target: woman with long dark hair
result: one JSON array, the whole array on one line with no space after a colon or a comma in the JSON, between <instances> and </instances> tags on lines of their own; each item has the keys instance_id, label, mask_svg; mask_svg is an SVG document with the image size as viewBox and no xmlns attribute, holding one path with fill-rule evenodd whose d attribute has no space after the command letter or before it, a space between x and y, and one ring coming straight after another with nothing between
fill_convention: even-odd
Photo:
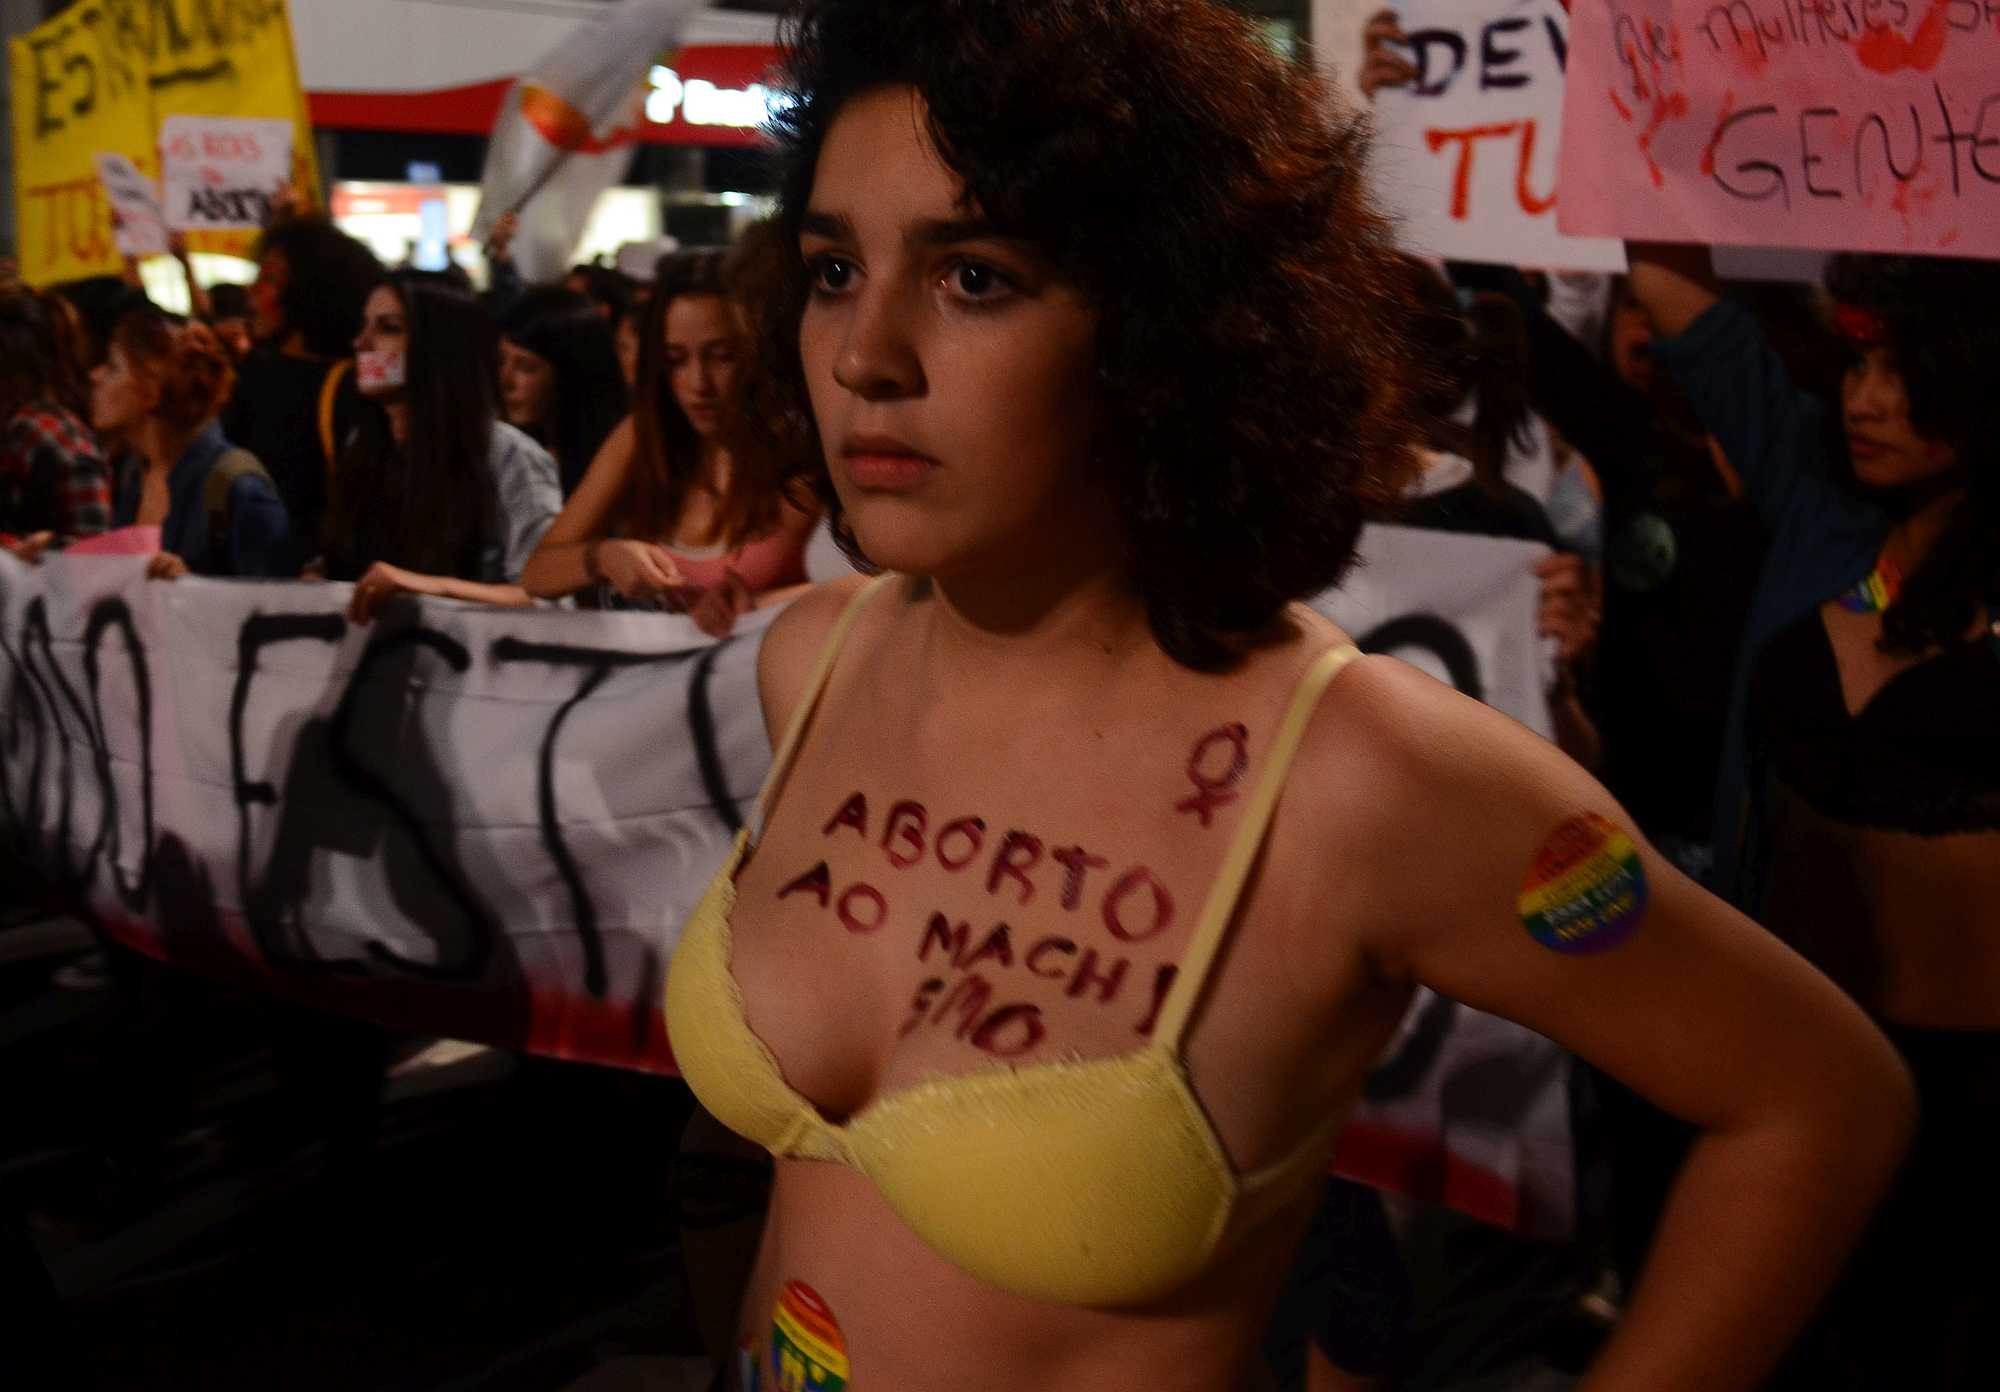
<instances>
[{"instance_id":1,"label":"woman with long dark hair","mask_svg":"<svg viewBox=\"0 0 2000 1392\"><path fill-rule=\"evenodd\" d=\"M263 461L286 504L298 550L293 568L310 556L323 528L330 482L341 446L365 409L347 360L367 294L384 270L367 247L320 216L294 216L277 223L264 234L257 248L258 275L249 292L250 324L258 345L240 364L237 386L223 412L224 433Z\"/></svg>"},{"instance_id":2,"label":"woman with long dark hair","mask_svg":"<svg viewBox=\"0 0 2000 1392\"><path fill-rule=\"evenodd\" d=\"M499 369L502 404L506 420L542 445L557 461L564 497L570 496L609 435L629 411L629 394L617 358L613 327L585 296L565 288L528 290L500 319Z\"/></svg>"},{"instance_id":3,"label":"woman with long dark hair","mask_svg":"<svg viewBox=\"0 0 2000 1392\"><path fill-rule=\"evenodd\" d=\"M356 582L351 613L364 622L397 592L516 607L532 602L518 583L522 568L561 507L554 462L535 442L497 417L494 325L479 301L435 276L408 271L385 280L369 295L356 345L358 385L372 406L344 451L331 505L325 553L325 578Z\"/></svg>"},{"instance_id":4,"label":"woman with long dark hair","mask_svg":"<svg viewBox=\"0 0 2000 1392\"><path fill-rule=\"evenodd\" d=\"M76 311L58 293L15 287L0 290L0 542L19 553L37 554L46 547L104 532L110 517L110 476L102 451L85 422L89 410L85 332Z\"/></svg>"},{"instance_id":5,"label":"woman with long dark hair","mask_svg":"<svg viewBox=\"0 0 2000 1392\"><path fill-rule=\"evenodd\" d=\"M743 611L787 597L805 580L803 556L816 513L790 499L781 471L797 464L768 455L740 461L727 443L741 392L740 361L746 349L742 313L732 289L736 269L754 280L750 267L774 251L768 230L755 233L734 259L715 251L678 253L665 258L642 324L633 414L610 438L523 580L534 593L554 597L601 584L616 602L688 610L707 631L727 634Z\"/></svg>"},{"instance_id":6,"label":"woman with long dark hair","mask_svg":"<svg viewBox=\"0 0 2000 1392\"><path fill-rule=\"evenodd\" d=\"M1214 0L816 0L789 27L780 223L795 251L759 342L786 410L746 412L743 428L820 441L811 473L848 544L880 571L796 599L763 636L759 683L775 761L758 813L678 937L665 1016L680 1071L712 1115L776 1156L772 1207L738 1323L738 1384L1129 1390L1241 1387L1342 1122L1419 984L1550 1035L1704 1127L1647 1274L1593 1374L1600 1387L1755 1387L1825 1284L1900 1155L1911 1105L1890 1047L1824 978L1660 859L1606 792L1546 741L1394 660L1369 656L1296 602L1335 585L1403 470L1409 428L1403 294L1386 226L1367 201L1363 134L1307 69L1271 54L1248 19Z\"/></svg>"},{"instance_id":7,"label":"woman with long dark hair","mask_svg":"<svg viewBox=\"0 0 2000 1392\"><path fill-rule=\"evenodd\" d=\"M1826 279L1850 358L1837 409L1798 385L1747 309L1718 293L1703 248L1634 247L1631 285L1663 335L1653 354L1682 381L1702 422L1721 444L1772 536L1750 607L1715 807L1717 888L1821 966L1883 1025L1916 1075L1924 1123L1907 1170L1802 1356L1798 1385L1817 1389L1987 1387L2000 1381L2000 1286L1990 1260L2000 1217L1991 1180L2000 1120L2000 368L2000 266L1945 258L1840 256Z\"/></svg>"}]
</instances>

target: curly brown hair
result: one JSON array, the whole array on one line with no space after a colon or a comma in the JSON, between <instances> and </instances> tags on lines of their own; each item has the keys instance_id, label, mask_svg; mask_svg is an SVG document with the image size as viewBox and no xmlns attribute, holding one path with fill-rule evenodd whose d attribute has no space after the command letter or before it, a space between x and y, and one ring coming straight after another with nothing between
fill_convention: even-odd
<instances>
[{"instance_id":1,"label":"curly brown hair","mask_svg":"<svg viewBox=\"0 0 2000 1392\"><path fill-rule=\"evenodd\" d=\"M827 130L848 99L882 85L914 87L926 103L930 136L983 216L1044 252L1098 313L1097 380L1129 556L1156 638L1173 658L1195 669L1223 668L1291 602L1334 585L1349 566L1362 523L1392 501L1409 442L1402 284L1387 227L1365 189L1366 118L1339 104L1310 67L1278 57L1243 16L1209 0L798 0L784 27L791 103L773 122L780 146L780 228L794 247ZM797 340L808 276L795 256L764 314L744 418L745 447L795 454L814 432ZM811 474L845 547L854 547L818 450Z\"/></svg>"},{"instance_id":2,"label":"curly brown hair","mask_svg":"<svg viewBox=\"0 0 2000 1392\"><path fill-rule=\"evenodd\" d=\"M153 414L176 435L191 435L219 414L234 389L235 373L232 360L213 330L202 323L179 321L157 309L140 308L129 311L118 321L111 338L112 345L125 353L136 369L158 381L162 394Z\"/></svg>"}]
</instances>

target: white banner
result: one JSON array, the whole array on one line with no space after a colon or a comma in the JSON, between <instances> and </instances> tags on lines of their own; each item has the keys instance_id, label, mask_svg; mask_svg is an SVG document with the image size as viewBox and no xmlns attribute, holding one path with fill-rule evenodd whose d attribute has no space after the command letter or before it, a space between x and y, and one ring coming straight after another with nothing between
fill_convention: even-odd
<instances>
[{"instance_id":1,"label":"white banner","mask_svg":"<svg viewBox=\"0 0 2000 1392\"><path fill-rule=\"evenodd\" d=\"M1535 634L1540 588L1531 568L1550 553L1540 544L1391 526L1372 526L1364 533L1358 563L1341 587L1313 601L1313 607L1347 631L1365 650L1391 654L1514 718L1545 738L1553 738L1541 642Z\"/></svg>"},{"instance_id":2,"label":"white banner","mask_svg":"<svg viewBox=\"0 0 2000 1392\"><path fill-rule=\"evenodd\" d=\"M756 689L757 626L716 645L674 616L478 609L439 602L397 608L371 629L346 623L346 586L143 580L143 560L60 557L32 569L0 553L0 822L20 829L30 858L128 944L159 958L395 1026L601 1064L672 1071L661 1013L665 969L682 921L724 855L771 763ZM1412 1013L1349 1130L1340 1168L1514 1226L1560 1231L1572 1186L1559 1050L1515 1027L1426 996ZM1371 645L1392 649L1545 731L1534 634L1537 547L1383 528L1365 539L1367 563L1347 592L1320 603Z\"/></svg>"},{"instance_id":3,"label":"white banner","mask_svg":"<svg viewBox=\"0 0 2000 1392\"><path fill-rule=\"evenodd\" d=\"M1356 1114L1344 1130L1335 1170L1356 1180L1437 1202L1499 1225L1555 1239L1569 1233L1575 1223L1576 1183L1568 1088L1569 1055L1556 1044L1514 1023L1420 990L1384 1058L1368 1079ZM1543 641L1536 634L1540 584L1531 570L1549 551L1534 543L1373 526L1363 537L1360 565L1345 584L1313 604L1370 651L1392 654L1551 738Z\"/></svg>"},{"instance_id":4,"label":"white banner","mask_svg":"<svg viewBox=\"0 0 2000 1392\"><path fill-rule=\"evenodd\" d=\"M1454 259L1553 269L1624 270L1623 242L1612 238L1567 236L1556 225L1557 188L1569 16L1563 0L1408 0L1394 7L1409 43L1397 50L1416 67L1416 80L1406 87L1382 89L1375 98L1378 133L1374 161L1377 192L1400 221L1400 240L1412 251ZM1381 0L1360 0L1341 12L1358 33Z\"/></svg>"}]
</instances>

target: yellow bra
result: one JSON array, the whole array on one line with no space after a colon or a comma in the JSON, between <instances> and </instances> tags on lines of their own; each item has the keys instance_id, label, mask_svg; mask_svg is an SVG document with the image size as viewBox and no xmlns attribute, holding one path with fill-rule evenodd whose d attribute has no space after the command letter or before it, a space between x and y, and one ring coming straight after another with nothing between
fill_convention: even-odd
<instances>
[{"instance_id":1,"label":"yellow bra","mask_svg":"<svg viewBox=\"0 0 2000 1392\"><path fill-rule=\"evenodd\" d=\"M1247 1175L1236 1175L1185 1071L1180 1042L1228 926L1301 736L1325 687L1359 652L1347 645L1322 655L1300 682L1148 1044L1135 1054L997 1068L931 1080L877 1097L843 1123L831 1122L786 1083L779 1062L748 1027L729 959L735 876L749 848L747 828L688 920L673 957L666 988L666 1018L675 1059L697 1098L719 1121L778 1156L839 1162L863 1172L906 1226L946 1259L995 1286L1030 1298L1071 1305L1124 1306L1152 1302L1193 1280L1230 1238L1253 1228L1324 1174L1340 1118L1334 1115L1288 1156ZM775 756L761 810L787 775L851 624L885 577L855 596L825 645L802 702Z\"/></svg>"}]
</instances>

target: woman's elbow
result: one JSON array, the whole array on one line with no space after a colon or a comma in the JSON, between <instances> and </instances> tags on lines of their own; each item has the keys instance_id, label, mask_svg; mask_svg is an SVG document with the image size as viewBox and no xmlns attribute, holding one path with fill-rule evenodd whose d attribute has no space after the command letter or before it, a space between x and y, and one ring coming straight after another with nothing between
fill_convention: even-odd
<instances>
[{"instance_id":1,"label":"woman's elbow","mask_svg":"<svg viewBox=\"0 0 2000 1392\"><path fill-rule=\"evenodd\" d=\"M1887 1040L1883 1039L1873 1082L1876 1098L1870 1130L1874 1134L1884 1169L1885 1179L1899 1167L1914 1142L1920 1120L1920 1099L1911 1071Z\"/></svg>"},{"instance_id":2,"label":"woman's elbow","mask_svg":"<svg viewBox=\"0 0 2000 1392\"><path fill-rule=\"evenodd\" d=\"M1820 1154L1839 1158L1857 1183L1879 1190L1886 1187L1912 1146L1919 1120L1919 1098L1910 1070L1888 1040L1871 1027L1866 1040L1858 1041L1843 1059L1827 1059L1810 1093L1811 1105L1799 1124L1813 1134Z\"/></svg>"},{"instance_id":3,"label":"woman's elbow","mask_svg":"<svg viewBox=\"0 0 2000 1392\"><path fill-rule=\"evenodd\" d=\"M532 598L553 600L563 597L566 591L555 584L554 568L544 548L538 548L525 563L516 582L526 595Z\"/></svg>"}]
</instances>

